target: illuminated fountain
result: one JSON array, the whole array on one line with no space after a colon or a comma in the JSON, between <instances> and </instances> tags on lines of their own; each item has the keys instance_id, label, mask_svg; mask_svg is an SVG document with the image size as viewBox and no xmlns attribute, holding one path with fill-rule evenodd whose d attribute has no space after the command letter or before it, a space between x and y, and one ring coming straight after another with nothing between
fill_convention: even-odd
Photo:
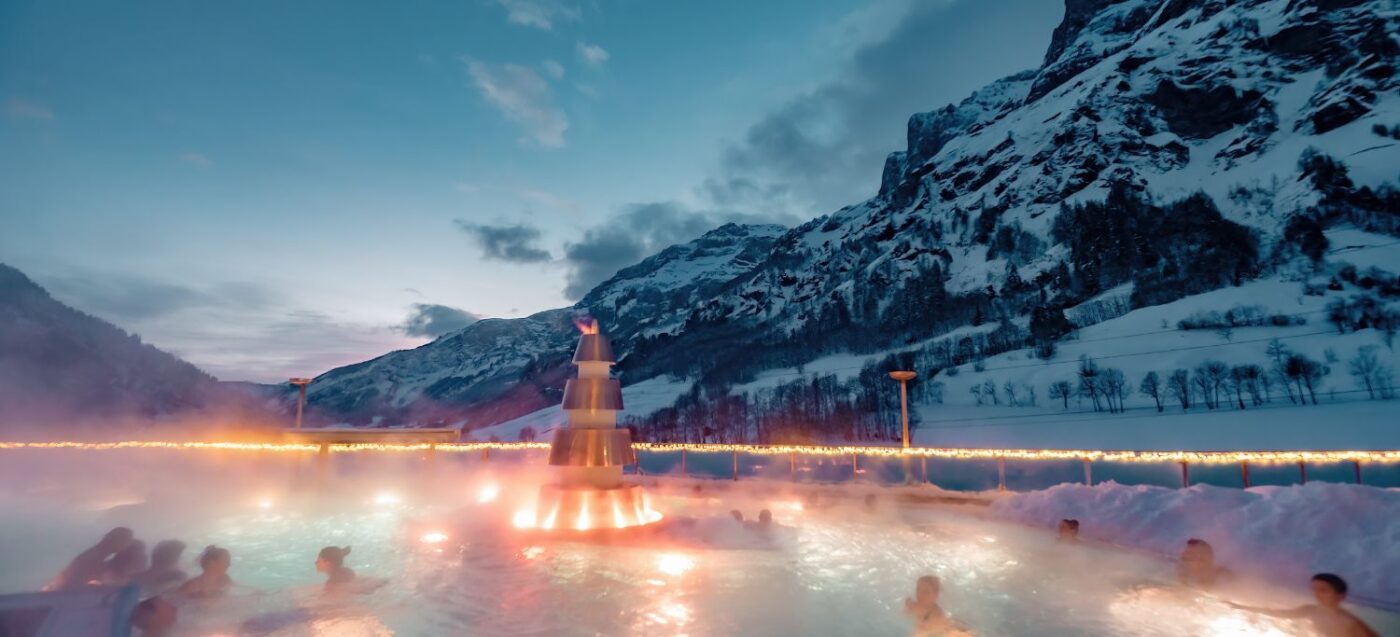
<instances>
[{"instance_id":1,"label":"illuminated fountain","mask_svg":"<svg viewBox=\"0 0 1400 637\"><path fill-rule=\"evenodd\" d=\"M566 381L562 407L567 416L567 425L557 429L550 449L549 464L558 468L559 482L541 487L536 508L516 514L515 526L545 530L582 531L639 527L661 520L661 515L650 508L647 497L640 486L623 482L623 467L636 461L629 430L617 427L617 415L623 408L620 382L610 377L610 368L616 362L609 341L598 329L596 322L589 320L576 322L582 333L572 362L578 368L577 377Z\"/></svg>"}]
</instances>

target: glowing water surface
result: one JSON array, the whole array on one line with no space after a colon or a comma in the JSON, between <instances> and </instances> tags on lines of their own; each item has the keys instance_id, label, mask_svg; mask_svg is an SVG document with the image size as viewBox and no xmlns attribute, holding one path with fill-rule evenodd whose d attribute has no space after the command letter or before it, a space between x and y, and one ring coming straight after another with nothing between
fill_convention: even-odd
<instances>
[{"instance_id":1,"label":"glowing water surface","mask_svg":"<svg viewBox=\"0 0 1400 637\"><path fill-rule=\"evenodd\" d=\"M1298 635L1303 627L1231 610L1217 599L1154 584L1170 580L1169 563L1121 551L1055 545L1048 532L986 520L973 508L880 505L874 512L846 499L807 500L779 483L740 484L745 490L656 488L655 504L670 520L697 519L686 543L655 534L645 541L616 544L549 539L520 532L509 522L548 476L534 457L528 463L345 453L320 461L313 455L136 451L115 452L5 451L0 467L0 593L36 589L111 525L130 525L149 544L172 536L191 544L184 568L194 572L193 556L207 543L230 548L238 590L226 599L182 605L179 635L907 635L910 627L899 611L917 576L934 573L943 579L943 608L981 635ZM316 551L324 545L352 545L348 564L365 577L386 577L390 583L373 594L328 600L313 567ZM770 508L779 526L768 539L729 520L726 512L737 508L753 519L760 508ZM1381 634L1398 634L1396 618L1369 613ZM1275 604L1297 604L1298 598L1265 590Z\"/></svg>"}]
</instances>

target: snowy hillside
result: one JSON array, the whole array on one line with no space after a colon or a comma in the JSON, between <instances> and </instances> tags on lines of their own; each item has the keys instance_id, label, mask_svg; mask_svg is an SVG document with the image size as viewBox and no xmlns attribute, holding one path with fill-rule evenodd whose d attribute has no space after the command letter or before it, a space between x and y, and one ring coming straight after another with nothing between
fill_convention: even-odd
<instances>
[{"instance_id":1,"label":"snowy hillside","mask_svg":"<svg viewBox=\"0 0 1400 637\"><path fill-rule=\"evenodd\" d=\"M673 319L744 272L766 255L774 238L786 230L782 226L726 224L689 243L674 246L621 271L591 291L577 307L542 312L522 319L486 319L412 350L394 352L366 362L329 371L316 378L307 393L313 420L345 420L358 424L500 422L558 402L577 334L571 318L594 306L609 308L606 313L595 312L615 340L625 342L630 335L676 328Z\"/></svg>"},{"instance_id":2,"label":"snowy hillside","mask_svg":"<svg viewBox=\"0 0 1400 637\"><path fill-rule=\"evenodd\" d=\"M366 423L369 415L416 418L441 406L439 418L484 425L516 418L556 401L572 336L564 325L567 311L588 311L613 335L623 384L662 383L676 402L628 413L648 437L715 440L886 439L890 434L891 367L914 367L924 377L911 388L919 404L1001 410L1006 385L1036 388L1037 409L1048 410L1053 387L1062 408L1111 413L1143 407L1137 386L1149 370L1164 384L1181 368L1188 402L1221 410L1269 384L1260 404L1297 403L1300 391L1321 402L1356 399L1358 378L1370 379L1368 398L1388 396L1396 361L1389 340L1398 320L1400 255L1384 246L1400 233L1400 101L1395 80L1400 16L1386 0L1331 2L1300 0L1069 0L1042 66L993 82L962 102L910 117L907 148L888 157L878 195L793 229L727 226L620 272L573 308L521 320L537 324L519 345L480 344L473 327L429 345L329 373L313 385L313 402L335 417ZM1111 370L1112 399L1097 385L1096 367ZM1081 356L1093 358L1088 388L1080 381ZM1358 355L1370 371L1355 377L1347 369ZM1264 347L1275 337L1284 346L1267 356ZM995 383L997 405L990 394L971 391ZM1205 373L1205 389L1188 385Z\"/></svg>"},{"instance_id":3,"label":"snowy hillside","mask_svg":"<svg viewBox=\"0 0 1400 637\"><path fill-rule=\"evenodd\" d=\"M154 347L104 321L82 313L54 300L46 291L16 269L0 264L0 428L13 432L23 427L48 425L110 427L127 418L162 418L223 404L230 398L213 377L184 361Z\"/></svg>"}]
</instances>

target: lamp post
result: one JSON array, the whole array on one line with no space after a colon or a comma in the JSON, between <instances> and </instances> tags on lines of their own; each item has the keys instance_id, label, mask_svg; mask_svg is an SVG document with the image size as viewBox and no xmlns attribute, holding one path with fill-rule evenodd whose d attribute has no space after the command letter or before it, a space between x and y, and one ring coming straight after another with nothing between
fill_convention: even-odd
<instances>
[{"instance_id":1,"label":"lamp post","mask_svg":"<svg viewBox=\"0 0 1400 637\"><path fill-rule=\"evenodd\" d=\"M907 383L917 377L917 373L913 371L891 371L889 374L890 377L900 382L900 391L902 422L902 448L907 450L910 446L909 429L909 421L907 401Z\"/></svg>"},{"instance_id":2,"label":"lamp post","mask_svg":"<svg viewBox=\"0 0 1400 637\"><path fill-rule=\"evenodd\" d=\"M303 411L306 398L307 386L311 383L313 379L307 378L292 378L288 381L291 385L299 387L299 395L297 407L295 423L294 427L299 429L302 425Z\"/></svg>"}]
</instances>

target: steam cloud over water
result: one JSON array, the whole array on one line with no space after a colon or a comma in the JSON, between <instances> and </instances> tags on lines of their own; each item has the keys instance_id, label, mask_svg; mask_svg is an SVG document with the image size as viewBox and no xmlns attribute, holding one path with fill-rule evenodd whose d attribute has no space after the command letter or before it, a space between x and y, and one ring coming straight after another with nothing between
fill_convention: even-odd
<instances>
[{"instance_id":1,"label":"steam cloud over water","mask_svg":"<svg viewBox=\"0 0 1400 637\"><path fill-rule=\"evenodd\" d=\"M895 501L902 488L648 478L647 487L667 519L657 531L599 542L522 532L509 524L513 513L532 505L540 484L553 479L541 452L493 453L486 462L476 453L264 452L131 449L114 451L0 450L0 478L9 488L0 494L0 593L37 589L62 568L68 559L114 525L130 526L147 543L175 537L196 548L215 543L232 551L235 591L229 598L181 607L179 634L249 631L255 634L536 634L906 634L910 626L899 610L918 576L932 574L943 579L942 605L954 619L985 634L1178 635L1297 634L1298 627L1229 609L1218 600L1183 593L1169 586L1172 564L1152 556L1103 548L1056 546L1049 529L996 522L976 507L927 506ZM346 563L362 577L389 581L372 594L330 602L311 563L321 546L353 546ZM1242 593L1246 599L1277 606L1299 599L1263 585ZM752 524L761 509L772 511L776 525L765 532ZM1180 624L1160 626L1162 615L1178 616ZM728 517L737 509L749 525Z\"/></svg>"}]
</instances>

